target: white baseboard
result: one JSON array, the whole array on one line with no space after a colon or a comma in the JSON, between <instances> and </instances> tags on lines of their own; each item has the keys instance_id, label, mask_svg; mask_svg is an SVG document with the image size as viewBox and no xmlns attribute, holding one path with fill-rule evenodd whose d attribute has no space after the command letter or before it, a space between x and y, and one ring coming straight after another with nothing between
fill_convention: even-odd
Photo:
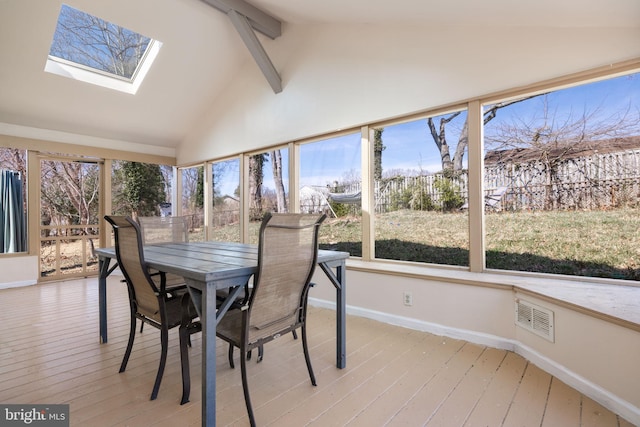
<instances>
[{"instance_id":1,"label":"white baseboard","mask_svg":"<svg viewBox=\"0 0 640 427\"><path fill-rule=\"evenodd\" d=\"M0 289L5 289L19 287L29 286L37 284L37 281L33 281L29 280L30 281L20 281L14 282L0 283Z\"/></svg>"},{"instance_id":2,"label":"white baseboard","mask_svg":"<svg viewBox=\"0 0 640 427\"><path fill-rule=\"evenodd\" d=\"M593 383L542 354L517 341L489 334L449 327L443 325L352 306L347 306L347 314L367 318L394 325L450 338L463 340L472 343L515 352L542 369L600 404L604 407L621 416L634 425L640 425L640 409L625 400L618 397L599 386ZM309 298L309 305L324 308L335 309L335 303L331 301Z\"/></svg>"}]
</instances>

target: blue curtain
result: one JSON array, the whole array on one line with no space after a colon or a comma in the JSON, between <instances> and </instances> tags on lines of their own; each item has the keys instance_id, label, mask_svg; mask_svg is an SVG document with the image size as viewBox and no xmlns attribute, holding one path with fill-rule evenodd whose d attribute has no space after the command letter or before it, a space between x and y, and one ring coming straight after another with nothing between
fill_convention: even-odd
<instances>
[{"instance_id":1,"label":"blue curtain","mask_svg":"<svg viewBox=\"0 0 640 427\"><path fill-rule=\"evenodd\" d=\"M26 251L26 223L23 205L22 181L19 173L6 170L0 170L0 253L4 253L21 252Z\"/></svg>"}]
</instances>

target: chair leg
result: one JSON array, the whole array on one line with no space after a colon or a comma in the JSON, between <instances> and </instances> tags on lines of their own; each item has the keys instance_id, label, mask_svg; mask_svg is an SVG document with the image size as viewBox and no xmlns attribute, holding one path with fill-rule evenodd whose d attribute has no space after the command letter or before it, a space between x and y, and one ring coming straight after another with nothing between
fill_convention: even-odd
<instances>
[{"instance_id":1,"label":"chair leg","mask_svg":"<svg viewBox=\"0 0 640 427\"><path fill-rule=\"evenodd\" d=\"M243 349L241 349L241 373L245 402L250 423L251 427L255 427L256 425L251 403L249 391L248 387L247 374L246 367L247 369L246 351Z\"/></svg>"},{"instance_id":2,"label":"chair leg","mask_svg":"<svg viewBox=\"0 0 640 427\"><path fill-rule=\"evenodd\" d=\"M317 385L316 380L311 363L308 346L307 340L306 325L306 321L302 326L302 338L303 348L305 359L312 385L315 386Z\"/></svg>"},{"instance_id":3,"label":"chair leg","mask_svg":"<svg viewBox=\"0 0 640 427\"><path fill-rule=\"evenodd\" d=\"M132 312L131 319L130 332L127 346L119 371L121 373L125 371L132 349L134 341L136 330L136 317Z\"/></svg>"},{"instance_id":4,"label":"chair leg","mask_svg":"<svg viewBox=\"0 0 640 427\"><path fill-rule=\"evenodd\" d=\"M256 363L260 363L263 359L264 352L264 348L262 344L258 346L258 356L256 362ZM252 354L252 350L248 350L247 353L246 360L251 360Z\"/></svg>"},{"instance_id":5,"label":"chair leg","mask_svg":"<svg viewBox=\"0 0 640 427\"><path fill-rule=\"evenodd\" d=\"M163 374L165 368L167 355L168 351L168 330L165 324L161 329L161 353L158 371L152 392L150 400L156 400Z\"/></svg>"},{"instance_id":6,"label":"chair leg","mask_svg":"<svg viewBox=\"0 0 640 427\"><path fill-rule=\"evenodd\" d=\"M182 381L183 389L181 401L181 405L189 402L190 392L190 373L188 349L190 345L190 335L189 330L185 327L181 326L179 330L179 340L181 360Z\"/></svg>"},{"instance_id":7,"label":"chair leg","mask_svg":"<svg viewBox=\"0 0 640 427\"><path fill-rule=\"evenodd\" d=\"M228 357L230 367L233 369L235 368L234 364L233 359L234 348L232 344L229 344Z\"/></svg>"}]
</instances>

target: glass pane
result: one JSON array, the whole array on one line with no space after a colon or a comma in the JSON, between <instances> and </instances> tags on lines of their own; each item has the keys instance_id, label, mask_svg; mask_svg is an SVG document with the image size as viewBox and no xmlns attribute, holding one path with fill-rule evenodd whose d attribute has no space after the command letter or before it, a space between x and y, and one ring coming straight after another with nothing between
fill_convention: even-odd
<instances>
[{"instance_id":1,"label":"glass pane","mask_svg":"<svg viewBox=\"0 0 640 427\"><path fill-rule=\"evenodd\" d=\"M640 214L640 75L636 74L561 90L513 101L485 106L485 117L496 116L485 125L486 262L487 268L640 280L640 263L638 259Z\"/></svg>"},{"instance_id":2,"label":"glass pane","mask_svg":"<svg viewBox=\"0 0 640 427\"><path fill-rule=\"evenodd\" d=\"M375 254L376 258L462 266L468 266L468 215L463 208L467 194L467 114L465 110L389 126L374 130L375 158Z\"/></svg>"},{"instance_id":3,"label":"glass pane","mask_svg":"<svg viewBox=\"0 0 640 427\"><path fill-rule=\"evenodd\" d=\"M149 38L66 5L62 5L49 54L54 57L60 58L82 66L129 79L133 77L139 65L144 58L147 48L151 42Z\"/></svg>"},{"instance_id":4,"label":"glass pane","mask_svg":"<svg viewBox=\"0 0 640 427\"><path fill-rule=\"evenodd\" d=\"M182 215L189 217L189 241L204 241L204 166L185 168L180 169L182 180Z\"/></svg>"},{"instance_id":5,"label":"glass pane","mask_svg":"<svg viewBox=\"0 0 640 427\"><path fill-rule=\"evenodd\" d=\"M213 200L212 215L212 225L211 240L222 241L240 242L240 225L239 221L240 215L240 159L234 159L225 161L212 163Z\"/></svg>"},{"instance_id":6,"label":"glass pane","mask_svg":"<svg viewBox=\"0 0 640 427\"><path fill-rule=\"evenodd\" d=\"M173 172L172 166L126 161L114 161L112 168L112 212L116 215L125 215L134 217L141 216L169 216L173 214L171 203Z\"/></svg>"},{"instance_id":7,"label":"glass pane","mask_svg":"<svg viewBox=\"0 0 640 427\"><path fill-rule=\"evenodd\" d=\"M70 161L57 161L41 160L41 225L41 244L40 271L41 277L51 280L65 276L78 276L97 271L98 267L95 249L98 245L99 231L99 187L100 165L92 162Z\"/></svg>"},{"instance_id":8,"label":"glass pane","mask_svg":"<svg viewBox=\"0 0 640 427\"><path fill-rule=\"evenodd\" d=\"M0 253L6 253L27 252L26 195L26 151L18 149L0 148L0 200L3 204L2 208L3 216L0 220Z\"/></svg>"},{"instance_id":9,"label":"glass pane","mask_svg":"<svg viewBox=\"0 0 640 427\"><path fill-rule=\"evenodd\" d=\"M258 243L258 233L261 220L266 212L289 212L289 197L288 193L289 181L288 173L289 167L289 155L287 147L274 150L249 156L249 194L248 198L250 215L249 222L249 242L254 244Z\"/></svg>"},{"instance_id":10,"label":"glass pane","mask_svg":"<svg viewBox=\"0 0 640 427\"><path fill-rule=\"evenodd\" d=\"M361 134L357 133L300 145L300 212L326 212L328 217L320 228L320 248L349 252L353 256L362 257L362 245L361 176Z\"/></svg>"}]
</instances>

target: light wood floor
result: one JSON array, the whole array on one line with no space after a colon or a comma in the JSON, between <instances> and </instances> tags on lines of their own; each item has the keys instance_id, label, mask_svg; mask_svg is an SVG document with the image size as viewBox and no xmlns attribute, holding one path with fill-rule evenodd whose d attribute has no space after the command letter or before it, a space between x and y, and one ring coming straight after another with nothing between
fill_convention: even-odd
<instances>
[{"instance_id":1,"label":"light wood floor","mask_svg":"<svg viewBox=\"0 0 640 427\"><path fill-rule=\"evenodd\" d=\"M341 371L335 367L335 314L331 310L312 308L308 319L312 361L318 382L317 388L310 385L299 340L285 336L265 347L265 357L262 363L249 362L250 387L257 421L262 426L556 426L631 426L627 422L512 352L494 349L397 327L358 317L349 317L347 325L347 368ZM191 359L193 388L191 402L180 407L181 386L177 330L171 331L168 364L157 401L148 401L159 359L159 332L149 326L137 337L127 371L119 375L118 370L126 343L129 321L125 287L113 276L109 281L109 343L99 344L97 279L75 280L0 291L0 403L43 404L65 403L70 405L71 426L200 426L201 337L194 335ZM248 426L241 386L239 365L232 371L226 361L226 346L219 341L218 354L217 425Z\"/></svg>"}]
</instances>

